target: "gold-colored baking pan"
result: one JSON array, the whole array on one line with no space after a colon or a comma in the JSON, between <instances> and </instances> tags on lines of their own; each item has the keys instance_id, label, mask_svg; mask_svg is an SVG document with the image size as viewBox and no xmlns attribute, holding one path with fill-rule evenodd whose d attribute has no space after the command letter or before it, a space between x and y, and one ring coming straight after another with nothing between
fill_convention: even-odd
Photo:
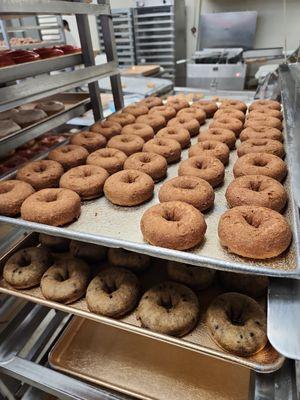
<instances>
[{"instance_id":1,"label":"gold-colored baking pan","mask_svg":"<svg viewBox=\"0 0 300 400\"><path fill-rule=\"evenodd\" d=\"M205 323L205 313L208 305L216 296L222 292L222 289L216 285L206 290L199 293L200 311L200 319L196 328L190 333L182 338L178 338L165 335L154 332L141 327L134 311L130 314L120 319L114 319L98 315L93 313L88 310L85 298L68 305L61 304L53 301L46 300L43 296L39 287L23 290L16 290L6 283L2 277L1 273L0 288L0 292L5 293L24 298L24 299L98 322L151 338L177 346L192 351L209 355L224 360L238 364L254 370L258 372L272 372L280 368L283 364L284 358L268 343L266 347L255 355L248 357L242 357L234 355L221 349L211 338L207 327ZM140 276L142 291L144 291L167 278L165 260L153 259L151 267ZM33 244L36 239L36 235L29 235L26 239L20 242L16 247L5 254L0 260L0 271L1 271L5 261L17 248L28 246ZM260 303L265 307L265 299L263 298Z\"/></svg>"},{"instance_id":2,"label":"gold-colored baking pan","mask_svg":"<svg viewBox=\"0 0 300 400\"><path fill-rule=\"evenodd\" d=\"M138 336L128 332L121 332L114 328L76 317L72 321L50 353L49 358L50 365L56 369L90 382L145 400L211 400L247 400L248 396L250 373L248 369L221 361L144 337Z\"/></svg>"}]
</instances>

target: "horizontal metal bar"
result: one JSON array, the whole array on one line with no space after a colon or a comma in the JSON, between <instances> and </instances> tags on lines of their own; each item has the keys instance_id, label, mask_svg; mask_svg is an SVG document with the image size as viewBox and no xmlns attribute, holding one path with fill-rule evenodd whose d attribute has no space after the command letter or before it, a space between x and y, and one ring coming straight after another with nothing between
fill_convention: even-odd
<instances>
[{"instance_id":1,"label":"horizontal metal bar","mask_svg":"<svg viewBox=\"0 0 300 400\"><path fill-rule=\"evenodd\" d=\"M159 13L136 13L134 14L134 18L140 19L143 18L148 18L155 17L153 18L162 17L174 17L174 13L170 12L165 13L161 12L157 12Z\"/></svg>"},{"instance_id":2,"label":"horizontal metal bar","mask_svg":"<svg viewBox=\"0 0 300 400\"><path fill-rule=\"evenodd\" d=\"M33 101L58 93L92 82L101 78L118 74L117 64L114 60L105 64L88 67L70 72L66 72L56 75L39 77L34 80L26 81L16 85L5 87L0 89L0 111L4 111L8 109L16 107L25 103Z\"/></svg>"},{"instance_id":3,"label":"horizontal metal bar","mask_svg":"<svg viewBox=\"0 0 300 400\"><path fill-rule=\"evenodd\" d=\"M62 28L58 25L46 25L42 26L40 25L37 25L33 26L29 26L11 27L7 28L6 31L8 33L22 32L30 30L59 30Z\"/></svg>"},{"instance_id":4,"label":"horizontal metal bar","mask_svg":"<svg viewBox=\"0 0 300 400\"><path fill-rule=\"evenodd\" d=\"M168 24L171 28L174 27L174 23L175 22L166 20L167 21L161 20L157 20L153 21L137 22L134 22L134 25L138 26L153 25L166 25Z\"/></svg>"},{"instance_id":5,"label":"horizontal metal bar","mask_svg":"<svg viewBox=\"0 0 300 400\"><path fill-rule=\"evenodd\" d=\"M148 35L142 36L138 36L136 39L137 42L142 42L140 41L145 40L162 39L175 39L175 35L171 34L166 34L168 35L156 35L146 36Z\"/></svg>"},{"instance_id":6,"label":"horizontal metal bar","mask_svg":"<svg viewBox=\"0 0 300 400\"><path fill-rule=\"evenodd\" d=\"M138 48L147 47L164 46L173 46L176 44L172 41L163 41L159 42L155 41L154 42L148 43L143 43L137 42L136 45ZM170 51L175 51L172 49L168 48L165 50Z\"/></svg>"},{"instance_id":7,"label":"horizontal metal bar","mask_svg":"<svg viewBox=\"0 0 300 400\"><path fill-rule=\"evenodd\" d=\"M174 26L169 26L171 27L163 28L152 28L142 29L138 28L136 32L137 36L139 36L141 32L142 33L156 32L169 31L174 31ZM150 39L150 34L149 37Z\"/></svg>"},{"instance_id":8,"label":"horizontal metal bar","mask_svg":"<svg viewBox=\"0 0 300 400\"><path fill-rule=\"evenodd\" d=\"M101 4L97 5L84 3L80 2L64 1L60 1L54 0L50 1L46 0L1 0L0 5L0 14L6 15L23 14L21 15L28 14L32 15L47 14L70 14L105 15L110 15L110 8L108 4Z\"/></svg>"}]
</instances>

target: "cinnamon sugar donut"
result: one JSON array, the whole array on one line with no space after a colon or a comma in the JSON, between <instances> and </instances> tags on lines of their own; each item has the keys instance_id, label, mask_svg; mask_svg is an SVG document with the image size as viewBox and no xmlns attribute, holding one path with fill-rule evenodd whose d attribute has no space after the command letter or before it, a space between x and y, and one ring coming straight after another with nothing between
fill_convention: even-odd
<instances>
[{"instance_id":1,"label":"cinnamon sugar donut","mask_svg":"<svg viewBox=\"0 0 300 400\"><path fill-rule=\"evenodd\" d=\"M205 221L201 212L191 205L180 201L170 201L152 206L143 214L140 225L144 240L153 245L178 250L186 250L194 247L198 245L203 241L207 226Z\"/></svg>"},{"instance_id":2,"label":"cinnamon sugar donut","mask_svg":"<svg viewBox=\"0 0 300 400\"><path fill-rule=\"evenodd\" d=\"M29 196L23 203L21 207L21 217L25 220L55 226L62 226L67 224L78 218L80 214L81 206L80 198L77 193L68 189L53 189L43 189Z\"/></svg>"},{"instance_id":3,"label":"cinnamon sugar donut","mask_svg":"<svg viewBox=\"0 0 300 400\"><path fill-rule=\"evenodd\" d=\"M136 123L132 124L129 124L122 128L121 134L132 135L136 135L142 138L145 142L153 138L154 136L154 132L153 128L149 125L141 123Z\"/></svg>"},{"instance_id":4,"label":"cinnamon sugar donut","mask_svg":"<svg viewBox=\"0 0 300 400\"><path fill-rule=\"evenodd\" d=\"M126 154L119 150L111 148L103 148L105 149L100 149L90 154L85 162L90 165L95 165L104 168L109 174L113 174L123 169L124 162L127 158Z\"/></svg>"},{"instance_id":5,"label":"cinnamon sugar donut","mask_svg":"<svg viewBox=\"0 0 300 400\"><path fill-rule=\"evenodd\" d=\"M143 172L135 170L131 170L127 169L129 170L120 171L110 176L106 181L104 187L104 193L107 199L114 204L122 206L133 206L138 205L147 201L152 197L154 189L154 184L153 180L150 176Z\"/></svg>"},{"instance_id":6,"label":"cinnamon sugar donut","mask_svg":"<svg viewBox=\"0 0 300 400\"><path fill-rule=\"evenodd\" d=\"M189 106L189 102L184 98L182 98L174 96L170 96L167 100L166 105L171 107L175 109L176 111L177 112L184 108L188 108Z\"/></svg>"},{"instance_id":7,"label":"cinnamon sugar donut","mask_svg":"<svg viewBox=\"0 0 300 400\"><path fill-rule=\"evenodd\" d=\"M213 206L215 195L212 186L205 180L195 176L178 176L164 183L160 189L158 196L161 203L172 201L182 201L192 205L201 211L205 211Z\"/></svg>"},{"instance_id":8,"label":"cinnamon sugar donut","mask_svg":"<svg viewBox=\"0 0 300 400\"><path fill-rule=\"evenodd\" d=\"M233 167L233 172L235 177L243 176L248 175L263 175L268 176L282 182L287 174L287 168L286 164L282 160L282 159L272 154L262 153L248 153L238 159L235 163Z\"/></svg>"},{"instance_id":9,"label":"cinnamon sugar donut","mask_svg":"<svg viewBox=\"0 0 300 400\"><path fill-rule=\"evenodd\" d=\"M275 179L262 175L248 175L239 177L232 181L227 188L225 196L228 204L230 208L237 206L248 205L259 206L269 208L279 212L283 210L287 201L287 193L283 186Z\"/></svg>"},{"instance_id":10,"label":"cinnamon sugar donut","mask_svg":"<svg viewBox=\"0 0 300 400\"><path fill-rule=\"evenodd\" d=\"M115 113L113 114L108 117L107 118L108 121L111 121L116 122L122 126L122 127L126 125L131 124L135 122L135 117L131 114L123 112L117 114Z\"/></svg>"},{"instance_id":11,"label":"cinnamon sugar donut","mask_svg":"<svg viewBox=\"0 0 300 400\"><path fill-rule=\"evenodd\" d=\"M164 105L160 106L156 106L150 109L149 114L156 114L161 115L165 118L166 122L175 117L176 116L176 112L175 108L172 107L167 105Z\"/></svg>"},{"instance_id":12,"label":"cinnamon sugar donut","mask_svg":"<svg viewBox=\"0 0 300 400\"><path fill-rule=\"evenodd\" d=\"M97 150L97 149L105 147L106 143L106 140L104 136L99 133L92 132L86 131L84 131L79 133L72 136L70 140L70 143L74 145L82 146L83 147L90 153Z\"/></svg>"},{"instance_id":13,"label":"cinnamon sugar donut","mask_svg":"<svg viewBox=\"0 0 300 400\"><path fill-rule=\"evenodd\" d=\"M176 117L169 120L167 125L168 127L172 127L178 125L183 127L183 128L188 130L191 137L197 136L199 134L200 126L199 122L195 119L191 119L189 115L184 115L184 114L180 116L176 116Z\"/></svg>"},{"instance_id":14,"label":"cinnamon sugar donut","mask_svg":"<svg viewBox=\"0 0 300 400\"><path fill-rule=\"evenodd\" d=\"M205 155L215 157L219 159L224 165L227 165L229 160L229 154L230 150L226 144L219 141L213 140L208 140L200 142L199 142L191 147L188 152L188 156L191 157L199 155Z\"/></svg>"},{"instance_id":15,"label":"cinnamon sugar donut","mask_svg":"<svg viewBox=\"0 0 300 400\"><path fill-rule=\"evenodd\" d=\"M147 106L150 109L156 106L160 106L163 105L163 102L161 98L156 96L149 96L139 102L139 104L143 104Z\"/></svg>"},{"instance_id":16,"label":"cinnamon sugar donut","mask_svg":"<svg viewBox=\"0 0 300 400\"><path fill-rule=\"evenodd\" d=\"M114 121L104 120L106 121L99 121L94 124L89 129L93 132L99 133L105 137L107 141L108 140L114 136L118 135L121 133L122 127L120 124Z\"/></svg>"},{"instance_id":17,"label":"cinnamon sugar donut","mask_svg":"<svg viewBox=\"0 0 300 400\"><path fill-rule=\"evenodd\" d=\"M282 142L283 142L283 135L281 131L275 128L264 126L258 126L254 127L249 127L244 129L241 133L239 138L241 142L243 142L249 139L269 139L276 140Z\"/></svg>"},{"instance_id":18,"label":"cinnamon sugar donut","mask_svg":"<svg viewBox=\"0 0 300 400\"><path fill-rule=\"evenodd\" d=\"M17 180L9 180L5 181L0 181L0 214L7 216L17 216L20 212L21 206L24 201L27 198L35 192L32 186L28 183Z\"/></svg>"},{"instance_id":19,"label":"cinnamon sugar donut","mask_svg":"<svg viewBox=\"0 0 300 400\"><path fill-rule=\"evenodd\" d=\"M37 190L54 187L58 187L59 180L62 175L64 171L63 167L58 162L50 160L36 160L28 163L23 167L17 171L17 179L28 183L32 186Z\"/></svg>"},{"instance_id":20,"label":"cinnamon sugar donut","mask_svg":"<svg viewBox=\"0 0 300 400\"><path fill-rule=\"evenodd\" d=\"M103 193L103 187L105 182L109 175L105 169L98 166L92 165L83 165L71 169L64 174L60 179L60 187L63 188L72 190L78 194L82 199L86 200L95 198L100 197Z\"/></svg>"},{"instance_id":21,"label":"cinnamon sugar donut","mask_svg":"<svg viewBox=\"0 0 300 400\"><path fill-rule=\"evenodd\" d=\"M239 135L243 128L243 123L238 119L230 117L218 117L220 118L215 119L210 123L209 128L218 128L227 129L232 131L235 133L236 137L239 137Z\"/></svg>"},{"instance_id":22,"label":"cinnamon sugar donut","mask_svg":"<svg viewBox=\"0 0 300 400\"><path fill-rule=\"evenodd\" d=\"M84 147L70 144L71 145L65 145L57 148L51 151L48 155L48 159L51 160L56 161L62 165L65 170L84 164L89 154L87 150Z\"/></svg>"},{"instance_id":23,"label":"cinnamon sugar donut","mask_svg":"<svg viewBox=\"0 0 300 400\"><path fill-rule=\"evenodd\" d=\"M123 109L123 112L131 114L135 117L139 117L138 116L147 114L149 112L149 108L145 105L141 104L131 104Z\"/></svg>"},{"instance_id":24,"label":"cinnamon sugar donut","mask_svg":"<svg viewBox=\"0 0 300 400\"><path fill-rule=\"evenodd\" d=\"M244 113L246 113L247 109L247 105L244 102L236 100L230 99L225 99L221 101L220 109L229 108L231 108L239 110L243 112Z\"/></svg>"},{"instance_id":25,"label":"cinnamon sugar donut","mask_svg":"<svg viewBox=\"0 0 300 400\"><path fill-rule=\"evenodd\" d=\"M248 113L248 118L250 118L263 115L270 116L278 119L282 121L283 120L283 116L281 111L268 108L264 107L258 107Z\"/></svg>"},{"instance_id":26,"label":"cinnamon sugar donut","mask_svg":"<svg viewBox=\"0 0 300 400\"><path fill-rule=\"evenodd\" d=\"M140 137L136 135L124 134L113 137L109 140L107 144L107 148L112 148L120 150L128 156L137 152L140 152L142 149L144 144L144 140Z\"/></svg>"},{"instance_id":27,"label":"cinnamon sugar donut","mask_svg":"<svg viewBox=\"0 0 300 400\"><path fill-rule=\"evenodd\" d=\"M204 110L199 108L194 108L190 107L190 108L181 109L178 113L178 117L183 115L186 116L190 116L191 119L197 119L200 125L204 124L206 119L206 114Z\"/></svg>"},{"instance_id":28,"label":"cinnamon sugar donut","mask_svg":"<svg viewBox=\"0 0 300 400\"><path fill-rule=\"evenodd\" d=\"M137 124L138 123L142 123L148 125L150 125L153 129L155 133L166 126L166 119L160 114L154 113L156 114L151 114L140 116L136 119Z\"/></svg>"},{"instance_id":29,"label":"cinnamon sugar donut","mask_svg":"<svg viewBox=\"0 0 300 400\"><path fill-rule=\"evenodd\" d=\"M159 181L165 178L167 173L167 163L166 159L162 156L155 153L145 152L141 152L130 155L124 164L124 170L128 169L141 171L147 174L152 177L155 182Z\"/></svg>"},{"instance_id":30,"label":"cinnamon sugar donut","mask_svg":"<svg viewBox=\"0 0 300 400\"><path fill-rule=\"evenodd\" d=\"M173 139L163 138L154 138L144 144L143 148L143 152L152 152L158 154L162 156L166 159L167 163L170 164L179 161L181 157L181 145L177 141Z\"/></svg>"},{"instance_id":31,"label":"cinnamon sugar donut","mask_svg":"<svg viewBox=\"0 0 300 400\"><path fill-rule=\"evenodd\" d=\"M272 100L260 99L262 100L257 100L252 103L249 108L249 111L251 111L257 108L263 107L281 111L281 105L279 102Z\"/></svg>"},{"instance_id":32,"label":"cinnamon sugar donut","mask_svg":"<svg viewBox=\"0 0 300 400\"><path fill-rule=\"evenodd\" d=\"M249 139L245 141L238 147L237 152L238 156L240 157L246 154L251 153L264 153L273 154L281 158L283 158L285 154L284 148L282 143L278 141L270 139Z\"/></svg>"},{"instance_id":33,"label":"cinnamon sugar donut","mask_svg":"<svg viewBox=\"0 0 300 400\"><path fill-rule=\"evenodd\" d=\"M42 110L38 109L18 109L20 110L14 109L11 113L11 119L17 124L23 128L24 128L31 125L36 123L46 118L47 118L47 114Z\"/></svg>"},{"instance_id":34,"label":"cinnamon sugar donut","mask_svg":"<svg viewBox=\"0 0 300 400\"><path fill-rule=\"evenodd\" d=\"M292 237L291 229L285 218L278 212L265 207L249 206L238 206L227 211L221 216L218 228L218 233L221 244L230 252L245 257L255 259L266 259L276 257L285 251L290 244Z\"/></svg>"},{"instance_id":35,"label":"cinnamon sugar donut","mask_svg":"<svg viewBox=\"0 0 300 400\"><path fill-rule=\"evenodd\" d=\"M234 118L240 120L243 124L245 120L245 115L242 111L232 108L223 108L219 110L214 114L214 119L216 119L225 117Z\"/></svg>"},{"instance_id":36,"label":"cinnamon sugar donut","mask_svg":"<svg viewBox=\"0 0 300 400\"><path fill-rule=\"evenodd\" d=\"M173 139L179 142L180 144L182 149L189 147L191 142L190 141L190 136L189 131L184 128L180 126L175 125L171 127L171 126L164 128L159 131L158 132L156 136L158 138L168 138Z\"/></svg>"},{"instance_id":37,"label":"cinnamon sugar donut","mask_svg":"<svg viewBox=\"0 0 300 400\"><path fill-rule=\"evenodd\" d=\"M262 115L257 115L247 119L244 126L248 127L265 126L272 127L282 131L283 128L282 123L279 119L269 116L265 114L260 114Z\"/></svg>"},{"instance_id":38,"label":"cinnamon sugar donut","mask_svg":"<svg viewBox=\"0 0 300 400\"><path fill-rule=\"evenodd\" d=\"M50 116L59 112L65 109L65 105L62 102L53 100L48 100L50 101L46 101L38 103L35 107L37 109L43 110L48 116Z\"/></svg>"},{"instance_id":39,"label":"cinnamon sugar donut","mask_svg":"<svg viewBox=\"0 0 300 400\"><path fill-rule=\"evenodd\" d=\"M213 101L205 100L200 100L196 102L194 102L191 106L191 108L199 108L205 111L206 115L206 118L212 118L218 109L217 103Z\"/></svg>"},{"instance_id":40,"label":"cinnamon sugar donut","mask_svg":"<svg viewBox=\"0 0 300 400\"><path fill-rule=\"evenodd\" d=\"M210 183L212 187L216 187L222 183L225 175L225 171L224 166L221 161L214 157L207 156L203 155L198 155L200 156L195 156L183 161L179 164L178 175L181 176L196 176L201 178L205 180Z\"/></svg>"},{"instance_id":41,"label":"cinnamon sugar donut","mask_svg":"<svg viewBox=\"0 0 300 400\"><path fill-rule=\"evenodd\" d=\"M209 128L209 129L205 131L201 131L198 137L198 142L214 140L219 141L226 144L229 148L230 149L234 149L235 147L236 137L234 132L228 129L220 128Z\"/></svg>"}]
</instances>

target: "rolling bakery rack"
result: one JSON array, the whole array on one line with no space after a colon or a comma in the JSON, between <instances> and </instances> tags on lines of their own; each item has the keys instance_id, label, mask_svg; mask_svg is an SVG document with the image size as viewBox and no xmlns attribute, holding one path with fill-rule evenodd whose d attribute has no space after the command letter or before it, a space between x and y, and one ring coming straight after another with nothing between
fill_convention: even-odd
<instances>
[{"instance_id":1,"label":"rolling bakery rack","mask_svg":"<svg viewBox=\"0 0 300 400\"><path fill-rule=\"evenodd\" d=\"M68 324L73 314L119 328L120 332L127 331L195 351L234 362L240 362L229 354L225 355L219 350L209 350L205 347L193 342L193 337L188 340L179 340L152 333L136 326L132 320L119 322L108 318L94 316L85 309L83 303L66 306L43 301L37 294L19 297L5 295L10 292L1 283L0 312L0 389L9 399L20 398L24 400L43 398L42 391L52 394L61 399L80 399L84 400L101 399L106 400L129 399L125 395L87 383L51 369L48 362L48 353ZM89 84L91 103L84 104L84 108L93 107L95 119L102 118L102 110L97 81L100 77L110 76L116 109L122 108L122 92L117 68L116 51L109 5L104 1L97 5L66 1L3 0L0 5L0 14L76 14L83 53L69 58L43 63L36 72L34 62L31 69L12 67L19 71L19 79L82 63L86 64L84 69L47 77L37 77L35 86L25 81L17 85L0 88L0 112L13 107L70 89L85 83ZM34 239L34 235L27 235L31 231L42 232L115 247L121 247L165 259L172 259L197 265L206 261L208 266L214 268L250 271L259 274L267 274L272 276L268 298L268 335L271 343L280 353L292 359L300 359L300 328L298 323L299 305L299 244L297 234L294 239L293 256L294 268L285 270L267 269L264 265L244 266L237 260L218 260L212 256L170 251L146 245L131 230L125 240L124 235L127 231L128 219L140 217L135 209L127 213L127 218L122 222L123 236L118 236L117 232L94 232L88 221L95 219L95 205L93 200L89 206L84 205L83 219L88 223L78 229L78 221L67 228L57 228L4 217L0 217L0 222L18 227L10 233L0 245L1 261L13 249ZM272 367L246 360L242 364L254 369L251 376L249 399L258 400L296 400L295 372L296 366L294 360L285 360L280 354L275 360ZM295 86L288 70L281 73L287 138L289 144L297 121L291 116L295 116ZM108 63L100 66L94 65L87 14L100 16L102 23L102 29ZM29 129L23 142L17 134L0 144L1 151L6 152L50 129L49 122L43 122L37 131ZM103 226L113 226L111 209L107 208ZM296 205L291 197L292 215L296 217L293 223L296 228L299 224ZM74 116L66 115L51 128L57 127ZM290 171L294 171L295 160L289 156ZM6 83L17 75L12 72L8 80L2 76L2 82ZM73 115L81 115L82 108ZM16 380L23 381L22 386ZM175 171L170 169L171 176ZM286 261L282 258L281 265ZM58 65L53 63L66 63Z\"/></svg>"}]
</instances>

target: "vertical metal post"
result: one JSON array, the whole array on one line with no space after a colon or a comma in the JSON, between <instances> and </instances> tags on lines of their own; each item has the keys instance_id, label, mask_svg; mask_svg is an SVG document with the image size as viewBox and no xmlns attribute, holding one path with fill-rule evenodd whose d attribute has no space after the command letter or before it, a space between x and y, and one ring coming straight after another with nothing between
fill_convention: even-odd
<instances>
[{"instance_id":1,"label":"vertical metal post","mask_svg":"<svg viewBox=\"0 0 300 400\"><path fill-rule=\"evenodd\" d=\"M88 18L88 15L78 14L76 17L78 29L82 50L83 60L86 67L95 65L95 61L94 56L91 36ZM93 82L88 84L91 100L94 117L96 121L103 118L103 111L99 88L98 81Z\"/></svg>"},{"instance_id":2,"label":"vertical metal post","mask_svg":"<svg viewBox=\"0 0 300 400\"><path fill-rule=\"evenodd\" d=\"M100 16L100 20L103 38L104 44L104 48L108 62L111 61L117 61L117 54L115 38L113 26L112 15L108 16L104 15L105 16ZM120 74L117 74L110 77L111 84L113 97L116 110L120 110L124 105Z\"/></svg>"}]
</instances>

